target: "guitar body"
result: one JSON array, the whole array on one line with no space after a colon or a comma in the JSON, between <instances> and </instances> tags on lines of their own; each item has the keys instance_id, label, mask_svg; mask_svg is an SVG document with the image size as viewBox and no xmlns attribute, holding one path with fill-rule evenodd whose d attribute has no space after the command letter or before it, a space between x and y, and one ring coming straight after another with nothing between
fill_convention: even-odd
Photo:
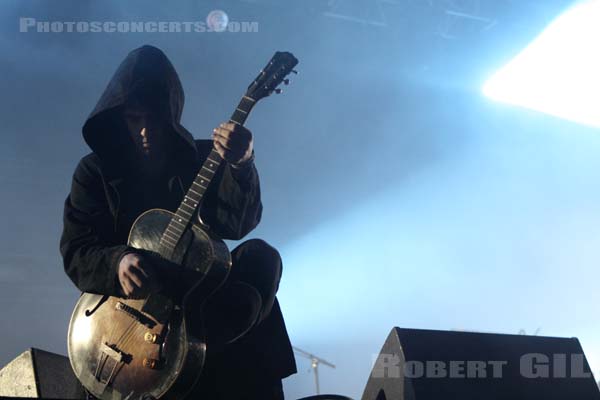
<instances>
[{"instance_id":1,"label":"guitar body","mask_svg":"<svg viewBox=\"0 0 600 400\"><path fill-rule=\"evenodd\" d=\"M188 319L189 309L193 306L196 314L203 303L227 278L231 265L230 254L225 243L194 224L183 233L168 262L173 263L173 268L183 268L180 296L153 295L146 299L125 299L85 293L81 296L72 314L68 334L68 353L74 373L87 390L96 397L104 400L168 398L182 399L200 377L206 354L206 338L202 329L195 328L196 337L190 333ZM154 209L141 214L131 227L128 244L133 247L149 251L159 257L160 240L174 214L166 210ZM201 327L200 321L193 321Z\"/></svg>"}]
</instances>

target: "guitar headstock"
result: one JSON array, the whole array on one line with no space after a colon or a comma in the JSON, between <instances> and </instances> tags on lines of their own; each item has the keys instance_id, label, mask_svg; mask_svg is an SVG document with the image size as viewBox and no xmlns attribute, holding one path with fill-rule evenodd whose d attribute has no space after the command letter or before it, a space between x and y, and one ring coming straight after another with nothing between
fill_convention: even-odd
<instances>
[{"instance_id":1,"label":"guitar headstock","mask_svg":"<svg viewBox=\"0 0 600 400\"><path fill-rule=\"evenodd\" d=\"M298 73L293 68L298 64L298 60L290 52L276 52L267 65L261 71L255 80L249 86L245 96L250 97L257 101L270 95L274 92L279 93L282 91L277 87L283 82L286 86L290 81L285 77L291 73Z\"/></svg>"}]
</instances>

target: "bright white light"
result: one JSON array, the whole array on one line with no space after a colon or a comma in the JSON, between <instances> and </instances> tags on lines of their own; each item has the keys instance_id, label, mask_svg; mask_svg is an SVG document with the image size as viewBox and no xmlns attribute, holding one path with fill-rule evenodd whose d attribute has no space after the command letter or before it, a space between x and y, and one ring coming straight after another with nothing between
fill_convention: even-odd
<instances>
[{"instance_id":1,"label":"bright white light","mask_svg":"<svg viewBox=\"0 0 600 400\"><path fill-rule=\"evenodd\" d=\"M599 49L600 29L600 0L587 0L574 6L558 18L537 38L515 58L499 71L485 84L483 91L485 95L495 100L525 107L588 125L600 127L600 53Z\"/></svg>"}]
</instances>

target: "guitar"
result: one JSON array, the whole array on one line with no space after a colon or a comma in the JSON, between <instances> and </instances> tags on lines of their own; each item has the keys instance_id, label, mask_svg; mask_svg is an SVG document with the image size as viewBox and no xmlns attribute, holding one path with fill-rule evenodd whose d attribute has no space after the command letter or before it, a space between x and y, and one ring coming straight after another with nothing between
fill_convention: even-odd
<instances>
[{"instance_id":1,"label":"guitar","mask_svg":"<svg viewBox=\"0 0 600 400\"><path fill-rule=\"evenodd\" d=\"M83 293L76 305L70 321L68 333L68 353L74 373L85 388L94 396L102 400L181 399L191 390L200 377L206 356L206 330L204 325L193 336L186 321L193 303L196 314L205 302L225 282L231 267L231 255L225 243L211 232L202 222L197 211L206 190L223 160L213 147L175 213L161 209L151 209L140 215L133 224L129 234L128 245L134 247L174 268L179 268L183 277L181 295L154 294L144 299L129 299ZM243 125L252 109L259 100L281 91L278 87L281 83L288 84L287 76L299 61L289 52L277 52L250 85L230 118L230 122Z\"/></svg>"}]
</instances>

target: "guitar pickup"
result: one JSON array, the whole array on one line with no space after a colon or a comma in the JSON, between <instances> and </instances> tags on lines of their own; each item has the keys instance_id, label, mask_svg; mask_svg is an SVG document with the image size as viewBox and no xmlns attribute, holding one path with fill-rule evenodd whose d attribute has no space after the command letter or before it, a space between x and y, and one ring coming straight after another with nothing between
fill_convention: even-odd
<instances>
[{"instance_id":1,"label":"guitar pickup","mask_svg":"<svg viewBox=\"0 0 600 400\"><path fill-rule=\"evenodd\" d=\"M119 311L125 312L127 314L135 320L151 329L157 324L154 321L139 311L134 308L127 305L121 302L116 302L115 308Z\"/></svg>"}]
</instances>

